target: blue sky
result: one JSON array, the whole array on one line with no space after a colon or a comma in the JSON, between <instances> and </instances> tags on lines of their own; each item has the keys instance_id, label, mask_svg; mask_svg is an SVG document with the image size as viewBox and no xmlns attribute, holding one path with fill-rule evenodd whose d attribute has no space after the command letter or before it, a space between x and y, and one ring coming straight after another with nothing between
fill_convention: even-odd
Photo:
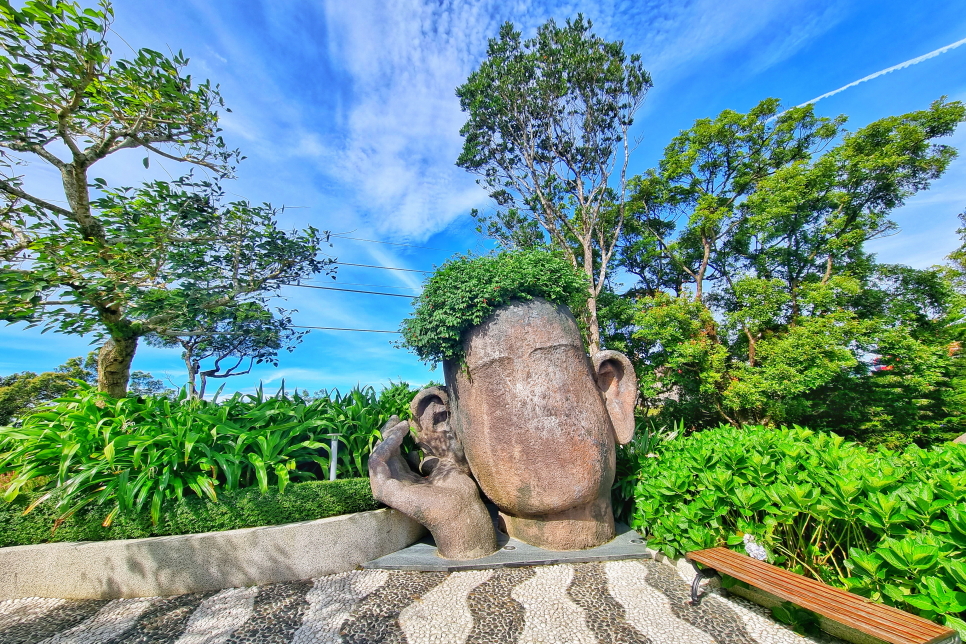
<instances>
[{"instance_id":1,"label":"blue sky","mask_svg":"<svg viewBox=\"0 0 966 644\"><path fill-rule=\"evenodd\" d=\"M227 190L250 200L288 206L282 221L288 226L308 225L384 244L335 237L329 252L343 262L429 270L455 253L485 250L492 245L475 232L469 209L488 206L486 196L454 162L462 145L458 130L464 121L454 91L483 58L487 40L509 19L529 35L547 18L562 20L583 11L605 38L624 41L627 51L640 53L655 83L634 125L641 142L630 165L635 174L655 165L669 139L698 118L714 116L723 109L747 110L764 97L775 96L794 106L966 38L966 0L827 2L738 0L554 2L452 0L234 0L120 0L115 3L115 55L130 55L129 46L185 52L192 75L219 83L231 113L222 115L226 139L248 155ZM392 334L320 331L311 333L293 353L282 354L279 367L257 366L250 375L227 380L227 390L251 391L259 381L311 389L387 384L390 380L420 384L442 375L425 367L408 351L391 346ZM816 111L825 115L847 114L852 130L884 116L925 108L941 95L966 101L966 44L910 66L877 77L817 102ZM894 214L903 232L870 245L883 261L925 267L938 263L958 245L956 214L966 209L966 127L947 141L965 151L945 176ZM303 325L395 330L410 310L410 299L292 288L281 305L297 309L296 322ZM91 349L87 338L48 334L13 326L0 328L0 373L47 370ZM336 286L416 295L423 273L341 267ZM142 153L133 152L101 163L94 174L116 184L130 185L147 178L179 175L177 164L154 158L149 171L141 166ZM178 351L140 347L134 365L180 386L185 378ZM28 178L34 189L56 197L57 176L40 171Z\"/></svg>"}]
</instances>

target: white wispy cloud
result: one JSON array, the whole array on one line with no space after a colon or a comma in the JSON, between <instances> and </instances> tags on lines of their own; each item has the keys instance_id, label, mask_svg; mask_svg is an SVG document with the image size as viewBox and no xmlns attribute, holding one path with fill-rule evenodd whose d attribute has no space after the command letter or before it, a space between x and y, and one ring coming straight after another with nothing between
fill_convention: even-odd
<instances>
[{"instance_id":1,"label":"white wispy cloud","mask_svg":"<svg viewBox=\"0 0 966 644\"><path fill-rule=\"evenodd\" d=\"M749 0L727 3L704 0L682 3L660 2L609 2L519 3L409 0L397 2L331 0L325 3L326 35L330 60L339 65L350 81L344 102L345 119L339 132L325 143L333 149L319 156L334 161L329 172L350 187L367 224L383 235L423 240L472 208L486 204L488 200L469 175L454 165L463 143L458 133L465 120L454 91L484 57L487 40L497 35L500 24L509 19L528 36L550 17L561 21L582 12L595 22L595 30L610 39L625 39L628 51L642 53L646 66L662 81L683 67L720 52L737 49L803 11L804 2L765 3ZM770 48L756 48L770 57L756 64L763 68L786 56L833 22L823 11L816 12L822 19L804 25Z\"/></svg>"},{"instance_id":2,"label":"white wispy cloud","mask_svg":"<svg viewBox=\"0 0 966 644\"><path fill-rule=\"evenodd\" d=\"M840 93L858 85L895 71L907 68L935 57L966 44L966 38L955 42L918 57L900 63L866 76L839 88L831 91L805 102L797 107L801 107L812 104Z\"/></svg>"}]
</instances>

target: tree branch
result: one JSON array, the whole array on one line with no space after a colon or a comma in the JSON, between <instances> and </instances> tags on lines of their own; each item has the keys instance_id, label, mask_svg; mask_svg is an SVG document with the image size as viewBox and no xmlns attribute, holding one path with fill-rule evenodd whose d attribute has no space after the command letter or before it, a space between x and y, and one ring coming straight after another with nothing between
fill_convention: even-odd
<instances>
[{"instance_id":1,"label":"tree branch","mask_svg":"<svg viewBox=\"0 0 966 644\"><path fill-rule=\"evenodd\" d=\"M69 218L74 218L74 213L66 209L56 206L29 194L11 184L6 179L0 179L0 189L9 194L20 198L42 208Z\"/></svg>"},{"instance_id":2,"label":"tree branch","mask_svg":"<svg viewBox=\"0 0 966 644\"><path fill-rule=\"evenodd\" d=\"M41 144L26 144L13 141L0 141L0 147L4 147L19 152L30 152L39 156L59 169L62 170L66 163L60 159L55 155L47 150ZM48 143L54 139L50 139L46 142Z\"/></svg>"}]
</instances>

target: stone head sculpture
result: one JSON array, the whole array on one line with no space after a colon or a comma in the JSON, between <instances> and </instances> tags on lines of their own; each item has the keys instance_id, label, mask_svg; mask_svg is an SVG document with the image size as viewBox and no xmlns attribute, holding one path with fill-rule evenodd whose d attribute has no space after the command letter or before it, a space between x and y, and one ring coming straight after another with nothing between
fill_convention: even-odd
<instances>
[{"instance_id":1,"label":"stone head sculpture","mask_svg":"<svg viewBox=\"0 0 966 644\"><path fill-rule=\"evenodd\" d=\"M588 358L575 319L565 307L536 299L503 306L464 338L465 361L462 365L444 364L453 426L474 476L486 496L499 508L508 534L525 542L553 550L583 549L604 543L614 537L614 521L609 497L615 470L615 444L628 442L633 434L637 384L632 366L623 354L607 350Z\"/></svg>"},{"instance_id":2,"label":"stone head sculpture","mask_svg":"<svg viewBox=\"0 0 966 644\"><path fill-rule=\"evenodd\" d=\"M610 350L588 357L584 351L578 325L567 308L538 298L502 306L463 337L464 361L444 361L446 387L426 388L413 400L412 409L418 443L426 455L419 467L422 477L408 469L397 453L407 425L397 422L370 458L371 481L376 498L418 519L434 533L441 556L461 559L474 558L496 550L496 540L473 479L498 509L508 534L527 543L552 550L572 550L592 547L609 541L615 535L610 493L615 471L615 444L628 442L633 436L637 381L627 357Z\"/></svg>"}]
</instances>

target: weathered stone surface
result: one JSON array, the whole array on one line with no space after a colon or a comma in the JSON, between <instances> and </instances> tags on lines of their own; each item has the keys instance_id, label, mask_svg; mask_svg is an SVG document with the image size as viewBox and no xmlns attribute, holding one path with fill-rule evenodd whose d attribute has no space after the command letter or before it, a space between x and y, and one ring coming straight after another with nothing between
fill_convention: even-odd
<instances>
[{"instance_id":1,"label":"weathered stone surface","mask_svg":"<svg viewBox=\"0 0 966 644\"><path fill-rule=\"evenodd\" d=\"M547 550L580 550L604 544L616 536L609 492L615 476L615 444L628 442L633 436L637 381L629 359L615 351L602 351L591 358L586 355L577 323L567 308L538 299L502 306L464 337L465 363L443 363L447 387L426 388L413 400L412 409L419 445L426 455L418 468L402 458L399 449L409 425L393 420L383 430L384 439L370 457L370 475L374 497L416 519L431 530L442 558L469 559L484 556L496 550L496 536L475 485L500 509L501 522L510 536Z\"/></svg>"},{"instance_id":2,"label":"weathered stone surface","mask_svg":"<svg viewBox=\"0 0 966 644\"><path fill-rule=\"evenodd\" d=\"M430 396L420 394L414 401L413 414L421 428L419 445L427 455L421 468L427 477L414 473L400 454L400 446L409 429L408 424L393 417L382 431L383 439L370 454L369 465L370 481L375 498L415 519L431 531L440 557L458 560L473 559L489 555L497 550L496 534L490 517L479 495L479 491L459 450L454 450L445 410L445 392L439 391ZM432 409L438 406L442 411Z\"/></svg>"},{"instance_id":3,"label":"weathered stone surface","mask_svg":"<svg viewBox=\"0 0 966 644\"><path fill-rule=\"evenodd\" d=\"M627 358L617 352L603 351L592 360L585 354L576 321L566 308L536 299L504 306L469 332L464 341L465 365L444 364L454 427L472 472L486 496L500 508L508 533L519 540L551 550L573 550L597 546L614 538L614 526L609 496L615 470L615 441L627 442L633 436L633 410L637 393L636 378Z\"/></svg>"}]
</instances>

